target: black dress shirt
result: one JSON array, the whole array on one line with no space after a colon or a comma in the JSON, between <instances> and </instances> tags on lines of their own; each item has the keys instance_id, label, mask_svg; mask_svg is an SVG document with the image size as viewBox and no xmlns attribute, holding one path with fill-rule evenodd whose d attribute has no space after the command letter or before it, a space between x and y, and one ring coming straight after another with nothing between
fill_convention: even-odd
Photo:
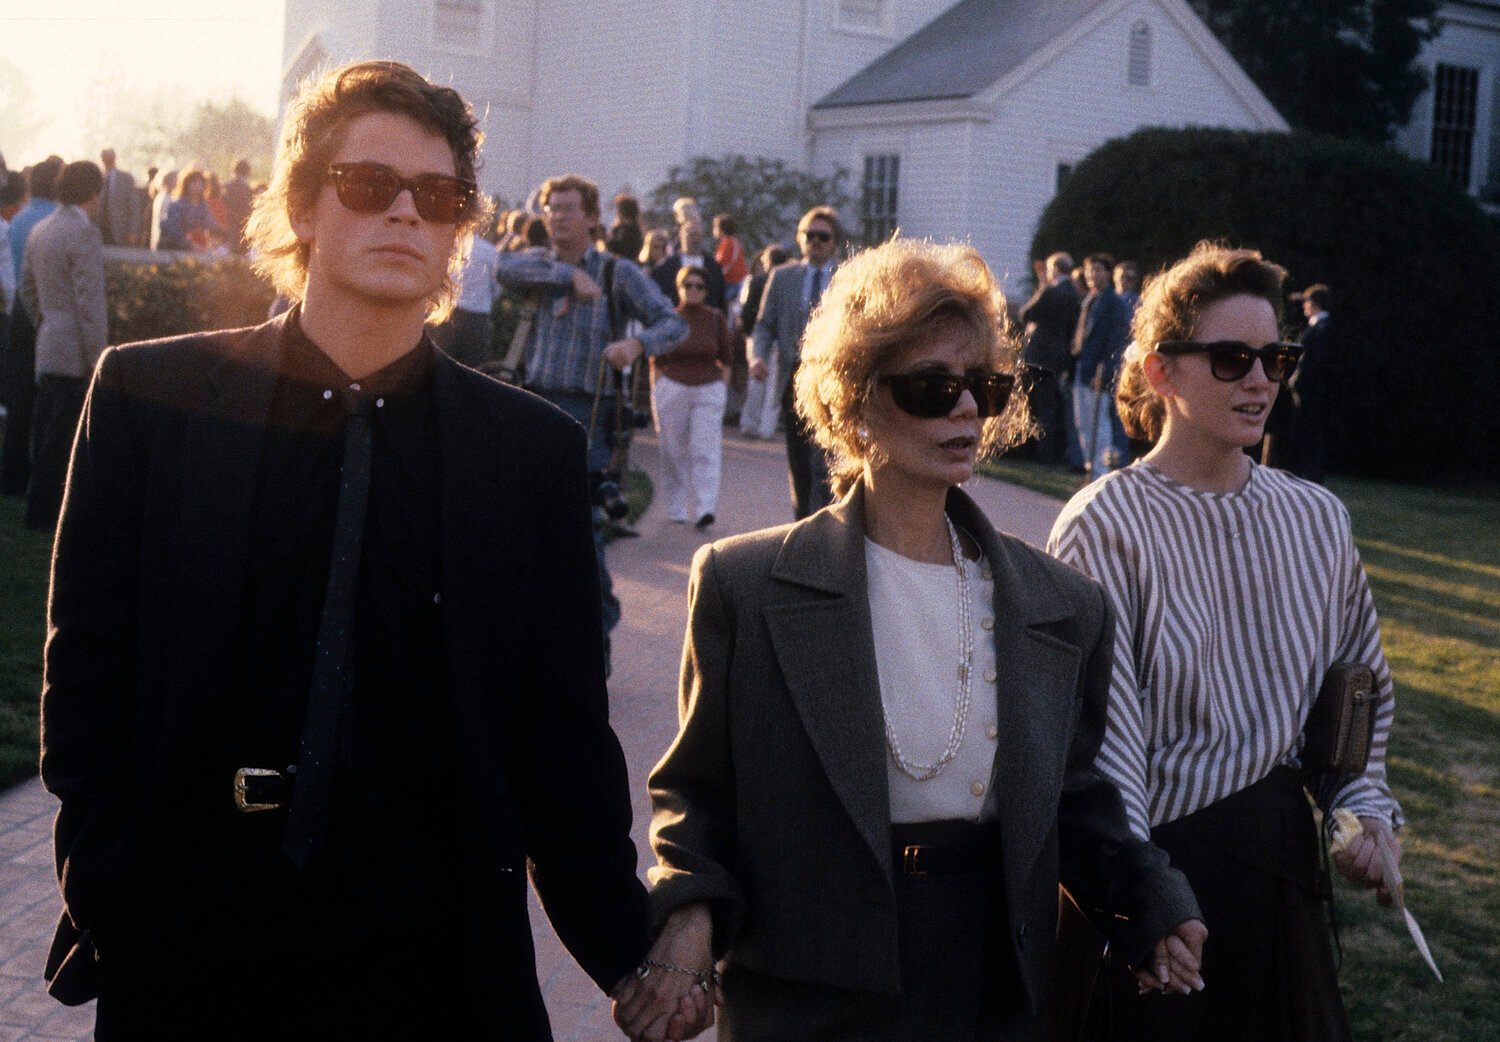
<instances>
[{"instance_id":1,"label":"black dress shirt","mask_svg":"<svg viewBox=\"0 0 1500 1042\"><path fill-rule=\"evenodd\" d=\"M283 356L266 424L250 529L241 641L235 684L242 727L229 739L234 767L255 766L283 769L297 763L337 511L345 413L339 390L355 384L373 401L371 481L355 607L351 696L340 712L340 753L325 856L315 875L341 888L341 907L386 910L392 890L410 899L391 909L403 929L434 921L441 890L454 880L433 852L450 843L456 816L456 736L444 672L440 595L437 413L431 376L434 347L427 340L377 373L353 382L302 332L294 315L285 328ZM286 817L283 809L230 824L251 862L274 858Z\"/></svg>"}]
</instances>

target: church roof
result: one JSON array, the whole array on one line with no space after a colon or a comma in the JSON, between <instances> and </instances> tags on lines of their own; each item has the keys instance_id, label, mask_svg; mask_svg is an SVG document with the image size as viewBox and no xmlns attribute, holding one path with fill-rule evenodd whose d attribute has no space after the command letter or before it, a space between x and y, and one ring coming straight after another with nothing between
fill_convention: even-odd
<instances>
[{"instance_id":1,"label":"church roof","mask_svg":"<svg viewBox=\"0 0 1500 1042\"><path fill-rule=\"evenodd\" d=\"M818 101L813 109L875 104L965 98L978 94L1064 33L1107 0L962 0Z\"/></svg>"}]
</instances>

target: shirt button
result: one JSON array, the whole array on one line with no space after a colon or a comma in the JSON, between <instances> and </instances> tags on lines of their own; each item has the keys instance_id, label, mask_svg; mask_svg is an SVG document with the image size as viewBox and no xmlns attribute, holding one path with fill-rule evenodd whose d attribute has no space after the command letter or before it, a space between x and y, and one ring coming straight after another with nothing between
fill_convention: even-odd
<instances>
[{"instance_id":1,"label":"shirt button","mask_svg":"<svg viewBox=\"0 0 1500 1042\"><path fill-rule=\"evenodd\" d=\"M330 400L333 396L333 391L325 389L323 396L324 400Z\"/></svg>"},{"instance_id":2,"label":"shirt button","mask_svg":"<svg viewBox=\"0 0 1500 1042\"><path fill-rule=\"evenodd\" d=\"M376 408L383 408L384 404L384 398L378 398L375 403Z\"/></svg>"},{"instance_id":3,"label":"shirt button","mask_svg":"<svg viewBox=\"0 0 1500 1042\"><path fill-rule=\"evenodd\" d=\"M993 572L989 567L985 567L980 572L982 579L988 581L993 579Z\"/></svg>"},{"instance_id":4,"label":"shirt button","mask_svg":"<svg viewBox=\"0 0 1500 1042\"><path fill-rule=\"evenodd\" d=\"M439 592L434 594L433 599L433 604L441 604L441 593Z\"/></svg>"},{"instance_id":5,"label":"shirt button","mask_svg":"<svg viewBox=\"0 0 1500 1042\"><path fill-rule=\"evenodd\" d=\"M991 618L984 618L981 622L981 628L987 631L990 631L994 629L994 620Z\"/></svg>"},{"instance_id":6,"label":"shirt button","mask_svg":"<svg viewBox=\"0 0 1500 1042\"><path fill-rule=\"evenodd\" d=\"M991 724L986 729L986 737L992 740L996 740L998 737L998 726Z\"/></svg>"},{"instance_id":7,"label":"shirt button","mask_svg":"<svg viewBox=\"0 0 1500 1042\"><path fill-rule=\"evenodd\" d=\"M985 672L984 677L985 681L992 684L997 681L997 674L995 670L991 669Z\"/></svg>"},{"instance_id":8,"label":"shirt button","mask_svg":"<svg viewBox=\"0 0 1500 1042\"><path fill-rule=\"evenodd\" d=\"M982 797L985 791L985 787L983 783L977 780L971 783L970 790L971 794L975 797Z\"/></svg>"}]
</instances>

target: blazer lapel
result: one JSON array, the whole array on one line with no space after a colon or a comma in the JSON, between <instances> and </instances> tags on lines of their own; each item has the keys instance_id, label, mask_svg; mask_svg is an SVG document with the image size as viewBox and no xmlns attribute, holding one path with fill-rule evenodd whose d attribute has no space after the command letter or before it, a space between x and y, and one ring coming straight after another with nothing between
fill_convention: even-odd
<instances>
[{"instance_id":1,"label":"blazer lapel","mask_svg":"<svg viewBox=\"0 0 1500 1042\"><path fill-rule=\"evenodd\" d=\"M833 789L889 880L891 872L889 799L885 763L885 740L866 584L862 493L858 490L833 508L792 529L772 570L772 578L816 592L767 606L765 614L773 649L793 703Z\"/></svg>"},{"instance_id":2,"label":"blazer lapel","mask_svg":"<svg viewBox=\"0 0 1500 1042\"><path fill-rule=\"evenodd\" d=\"M1082 650L1046 631L1045 626L1072 617L1073 608L1036 568L1023 568L1024 554L1031 552L996 532L974 502L959 490L950 493L949 508L955 522L979 539L994 576L995 647L998 678L998 747L990 788L996 793L1003 836L1004 865L1008 894L1023 894L1029 870L1052 829L1065 766L1067 742L1059 739L1071 726L1073 697L1082 663Z\"/></svg>"}]
</instances>

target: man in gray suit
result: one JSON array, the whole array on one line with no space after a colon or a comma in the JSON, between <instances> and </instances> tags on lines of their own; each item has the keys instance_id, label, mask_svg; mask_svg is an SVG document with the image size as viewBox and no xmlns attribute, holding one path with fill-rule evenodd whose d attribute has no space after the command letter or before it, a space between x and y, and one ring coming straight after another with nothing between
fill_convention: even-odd
<instances>
[{"instance_id":1,"label":"man in gray suit","mask_svg":"<svg viewBox=\"0 0 1500 1042\"><path fill-rule=\"evenodd\" d=\"M822 449L812 442L792 403L792 378L800 357L800 345L808 317L837 268L837 250L843 235L835 209L822 205L809 210L798 223L798 239L804 261L783 266L771 272L753 336L752 378L765 379L773 356L776 363L776 390L781 399L794 518L803 519L831 502L827 464Z\"/></svg>"},{"instance_id":2,"label":"man in gray suit","mask_svg":"<svg viewBox=\"0 0 1500 1042\"><path fill-rule=\"evenodd\" d=\"M28 528L53 528L56 524L74 435L82 410L87 382L107 343L107 310L101 233L93 224L104 180L100 167L86 160L65 165L57 183L58 208L33 229L26 248L20 291L28 314L36 317L36 396L33 420L34 462L24 522Z\"/></svg>"},{"instance_id":3,"label":"man in gray suit","mask_svg":"<svg viewBox=\"0 0 1500 1042\"><path fill-rule=\"evenodd\" d=\"M105 148L100 155L103 166L103 184L100 194L100 201L93 220L101 233L103 244L134 247L140 245L140 198L133 177L116 166L116 152L111 148Z\"/></svg>"}]
</instances>

